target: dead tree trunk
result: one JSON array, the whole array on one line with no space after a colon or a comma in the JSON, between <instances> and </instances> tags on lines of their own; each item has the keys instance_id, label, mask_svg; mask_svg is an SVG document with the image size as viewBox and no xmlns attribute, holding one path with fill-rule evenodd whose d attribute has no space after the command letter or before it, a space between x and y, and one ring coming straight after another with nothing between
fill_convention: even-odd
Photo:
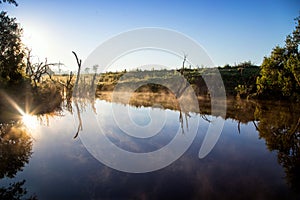
<instances>
[{"instance_id":1,"label":"dead tree trunk","mask_svg":"<svg viewBox=\"0 0 300 200\"><path fill-rule=\"evenodd\" d=\"M79 60L77 55L73 50L72 52L74 55L76 59L78 67L77 75L75 84L73 94L73 96L77 97L75 96L77 96L78 88L78 84L80 76L80 73L82 61L80 58Z\"/></svg>"},{"instance_id":2,"label":"dead tree trunk","mask_svg":"<svg viewBox=\"0 0 300 200\"><path fill-rule=\"evenodd\" d=\"M183 60L182 67L180 71L181 75L184 75L185 61L186 63L187 54L184 54Z\"/></svg>"}]
</instances>

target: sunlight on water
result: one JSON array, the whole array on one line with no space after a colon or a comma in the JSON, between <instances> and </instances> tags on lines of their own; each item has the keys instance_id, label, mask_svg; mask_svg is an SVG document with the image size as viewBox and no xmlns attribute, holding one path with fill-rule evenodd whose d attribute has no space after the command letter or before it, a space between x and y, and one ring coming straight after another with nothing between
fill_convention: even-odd
<instances>
[{"instance_id":1,"label":"sunlight on water","mask_svg":"<svg viewBox=\"0 0 300 200\"><path fill-rule=\"evenodd\" d=\"M35 118L37 117L29 114L24 114L22 117L22 121L25 126L30 129L35 129L37 127L38 123L37 119Z\"/></svg>"}]
</instances>

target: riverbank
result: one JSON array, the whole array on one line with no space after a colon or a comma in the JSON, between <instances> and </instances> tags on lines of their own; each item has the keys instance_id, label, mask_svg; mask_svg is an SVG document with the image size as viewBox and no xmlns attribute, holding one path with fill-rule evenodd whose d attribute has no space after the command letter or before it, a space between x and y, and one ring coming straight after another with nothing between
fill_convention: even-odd
<instances>
[{"instance_id":1,"label":"riverbank","mask_svg":"<svg viewBox=\"0 0 300 200\"><path fill-rule=\"evenodd\" d=\"M177 103L178 94L184 90L186 86L184 82L192 87L195 94L199 99L209 99L210 93L202 75L214 77L220 75L224 84L221 89L225 90L227 99L244 98L255 98L256 86L256 80L259 75L260 70L259 66L247 65L234 66L236 67L226 66L212 69L206 68L201 68L178 70L168 70L164 69L158 70L145 70L147 71L138 70L126 72L126 70L119 72L109 72L97 74L80 74L79 83L77 90L86 92L82 96L110 98L104 96L114 91L125 92L134 89L134 95L130 101L141 106L146 106L154 100L159 104L165 102L167 108L178 110L178 101ZM11 102L7 101L7 97L13 100L21 109L34 114L48 113L61 108L61 104L64 99L72 97L72 90L77 78L75 75L53 75L51 79L47 78L35 89L28 83L15 87L6 88L1 95L0 107L2 111L1 121L8 119L14 119L13 116L20 115ZM177 95L169 88L173 86L177 86L180 90ZM201 102L210 105L209 102ZM121 94L116 97L122 98ZM182 85L183 83L183 87L178 87Z\"/></svg>"},{"instance_id":2,"label":"riverbank","mask_svg":"<svg viewBox=\"0 0 300 200\"><path fill-rule=\"evenodd\" d=\"M221 76L227 96L241 96L242 98L256 91L256 79L259 75L259 67L250 65L251 66L243 67L239 66L233 67L206 68L186 69L182 70L182 74L185 79L193 88L197 96L198 95L208 95L209 93L205 80L203 79L203 75L210 76L217 76L217 72ZM125 87L135 85L144 85L136 90L144 92L147 91L155 92L162 91L166 92L166 88L160 85L154 83L158 82L158 80L162 79L166 82L172 82L172 78L181 75L179 70L164 70L141 71L132 71L128 72L124 71L120 72L112 72L102 73L98 78L97 89L100 91L113 91L117 84L121 84Z\"/></svg>"},{"instance_id":3,"label":"riverbank","mask_svg":"<svg viewBox=\"0 0 300 200\"><path fill-rule=\"evenodd\" d=\"M0 88L0 108L1 112L0 117L0 123L10 122L19 120L25 114L33 114L31 115L39 114L50 113L55 111L61 109L61 103L63 102L62 87L56 84L48 82L43 84L39 87L34 89L30 84L25 82L24 84L16 86L12 86L5 88Z\"/></svg>"}]
</instances>

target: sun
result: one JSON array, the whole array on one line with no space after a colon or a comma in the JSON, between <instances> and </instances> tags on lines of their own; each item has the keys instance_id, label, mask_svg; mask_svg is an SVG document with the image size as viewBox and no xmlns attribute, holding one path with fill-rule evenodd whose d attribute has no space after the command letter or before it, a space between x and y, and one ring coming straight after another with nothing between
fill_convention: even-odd
<instances>
[{"instance_id":1,"label":"sun","mask_svg":"<svg viewBox=\"0 0 300 200\"><path fill-rule=\"evenodd\" d=\"M28 114L24 114L22 117L22 121L25 126L30 129L34 129L36 128L38 124L36 116L35 116Z\"/></svg>"},{"instance_id":2,"label":"sun","mask_svg":"<svg viewBox=\"0 0 300 200\"><path fill-rule=\"evenodd\" d=\"M19 116L23 125L30 129L36 129L39 123L38 120L37 116L31 115L33 114L28 113L22 109L20 107L14 100L5 93L1 93L1 90L0 92L4 97L19 113L18 118ZM25 109L28 110L28 109L29 108Z\"/></svg>"}]
</instances>

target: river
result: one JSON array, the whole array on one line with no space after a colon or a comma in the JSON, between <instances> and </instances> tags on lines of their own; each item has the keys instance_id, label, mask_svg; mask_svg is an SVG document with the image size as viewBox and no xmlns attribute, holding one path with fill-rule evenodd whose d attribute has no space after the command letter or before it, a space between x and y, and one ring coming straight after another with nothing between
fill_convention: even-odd
<instances>
[{"instance_id":1,"label":"river","mask_svg":"<svg viewBox=\"0 0 300 200\"><path fill-rule=\"evenodd\" d=\"M150 97L130 102L115 101L103 95L96 99L90 100L78 99L63 103L61 110L50 114L30 116L13 124L1 124L0 156L0 184L2 195L13 193L8 184L19 183L29 193L20 195L26 197L34 195L39 199L174 199L299 199L300 173L300 104L272 101L258 101L226 99L226 115L222 117L212 114L210 100L199 98L199 111L182 109L165 98L153 98L160 101L152 102ZM200 148L206 145L210 146L201 157ZM217 123L221 124L220 134L218 130L213 128ZM217 134L210 139L208 134ZM208 130L212 125L212 131Z\"/></svg>"}]
</instances>

